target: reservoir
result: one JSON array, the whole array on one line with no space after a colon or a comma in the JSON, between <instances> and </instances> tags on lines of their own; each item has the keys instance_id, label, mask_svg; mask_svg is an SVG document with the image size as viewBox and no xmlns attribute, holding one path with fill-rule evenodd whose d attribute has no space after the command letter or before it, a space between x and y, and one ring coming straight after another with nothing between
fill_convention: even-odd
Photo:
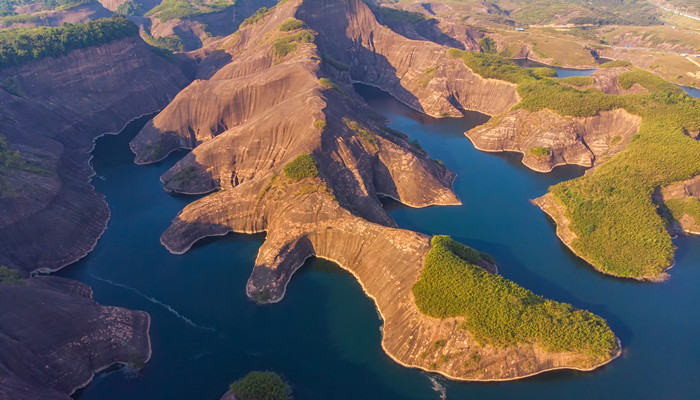
<instances>
[{"instance_id":1,"label":"reservoir","mask_svg":"<svg viewBox=\"0 0 700 400\"><path fill-rule=\"evenodd\" d=\"M464 205L413 209L387 200L385 204L400 227L430 234L446 234L495 258L501 274L538 294L590 310L606 319L623 344L623 355L605 367L589 373L557 371L514 382L484 384L457 382L395 364L380 348L381 322L374 306L351 275L328 261L311 260L293 276L282 302L260 307L245 298L245 285L264 235L231 235L204 240L184 255L171 255L158 240L178 212L195 198L168 195L158 178L185 153L175 153L156 165L135 166L128 143L149 118L133 121L120 135L100 137L94 152L95 190L105 195L112 214L107 229L92 253L57 274L91 284L97 302L144 310L151 315L152 358L144 369L136 373L125 368L104 372L74 397L81 400L152 399L157 398L218 400L231 382L253 370L273 370L291 384L295 399L493 399L497 398L546 399L695 398L700 391L700 339L700 237L676 238L676 263L667 282L650 284L621 280L599 274L569 251L557 238L552 221L529 201L544 194L549 186L584 174L582 167L562 166L545 175L523 167L516 154L490 154L476 151L463 132L488 119L479 113L467 113L463 118L433 119L412 110L375 88L356 86L374 110L391 120L390 126L416 139L429 154L457 173L454 189Z\"/></svg>"}]
</instances>

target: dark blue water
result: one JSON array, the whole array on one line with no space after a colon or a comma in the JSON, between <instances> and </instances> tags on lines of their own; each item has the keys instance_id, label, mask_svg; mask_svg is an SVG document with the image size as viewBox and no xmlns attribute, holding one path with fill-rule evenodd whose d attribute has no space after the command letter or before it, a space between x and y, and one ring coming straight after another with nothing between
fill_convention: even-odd
<instances>
[{"instance_id":1,"label":"dark blue water","mask_svg":"<svg viewBox=\"0 0 700 400\"><path fill-rule=\"evenodd\" d=\"M586 76L591 74L598 69L574 69L562 68L549 65L528 59L513 59L511 60L521 67L528 68L536 68L545 67L553 69L557 74L557 78L564 78L572 76Z\"/></svg>"},{"instance_id":2,"label":"dark blue water","mask_svg":"<svg viewBox=\"0 0 700 400\"><path fill-rule=\"evenodd\" d=\"M158 177L183 155L178 153L155 165L135 166L127 144L146 120L131 124L121 135L99 138L93 164L100 178L93 179L97 190L105 194L113 214L106 232L91 255L59 273L92 285L97 302L145 310L152 316L153 357L144 370L135 375L123 369L99 376L77 396L80 400L107 399L218 399L230 382L254 369L275 370L291 383L297 399L439 399L443 389L449 399L523 398L528 399L696 398L700 392L700 291L700 241L696 238L678 238L677 263L668 282L653 285L628 282L601 276L571 254L556 238L553 225L529 200L545 193L549 185L582 174L582 168L561 167L549 174L536 174L521 166L517 156L480 153L473 148L462 132L485 117L473 114L461 119L434 120L421 115L377 92L364 88L372 106L392 120L391 126L417 139L428 152L458 174L455 186L464 206L412 209L390 204L391 213L401 227L428 233L450 234L458 240L494 256L503 275L540 294L592 310L608 319L624 346L624 355L608 366L591 373L555 372L516 382L494 384L460 383L438 378L439 389L435 389L432 375L398 366L383 353L380 346L380 321L374 306L351 275L331 263L318 260L310 261L293 277L282 303L260 308L247 300L243 290L263 236L230 235L206 241L182 256L170 255L158 242L174 215L192 199L170 196L163 191Z\"/></svg>"},{"instance_id":3,"label":"dark blue water","mask_svg":"<svg viewBox=\"0 0 700 400\"><path fill-rule=\"evenodd\" d=\"M700 98L700 89L686 86L680 85L679 85L687 94L693 97Z\"/></svg>"}]
</instances>

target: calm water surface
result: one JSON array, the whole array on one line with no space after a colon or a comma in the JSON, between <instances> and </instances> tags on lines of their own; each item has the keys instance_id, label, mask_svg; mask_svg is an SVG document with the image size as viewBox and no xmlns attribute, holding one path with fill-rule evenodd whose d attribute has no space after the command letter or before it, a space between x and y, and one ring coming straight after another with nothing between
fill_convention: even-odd
<instances>
[{"instance_id":1,"label":"calm water surface","mask_svg":"<svg viewBox=\"0 0 700 400\"><path fill-rule=\"evenodd\" d=\"M544 194L550 185L583 174L581 167L561 167L549 174L539 174L522 167L518 156L488 154L476 151L462 132L486 119L475 113L460 119L435 120L418 114L374 89L359 87L373 108L391 120L390 126L416 138L431 155L459 174L454 186L464 205L457 207L406 208L394 203L386 204L399 226L430 234L445 234L494 256L503 275L540 294L592 310L606 318L622 341L625 353L611 364L592 373L554 372L515 382L491 384L453 382L395 364L380 350L380 320L373 305L353 277L328 261L310 260L292 279L282 303L261 308L248 301L243 290L263 235L232 235L205 241L183 255L170 255L158 240L176 213L193 198L170 196L163 191L158 177L183 155L178 153L155 165L136 166L127 143L147 119L132 123L121 135L99 138L93 162L99 178L92 180L98 191L105 194L113 214L107 230L91 255L59 273L92 285L97 302L145 310L152 316L153 357L144 370L135 374L124 369L100 375L76 397L82 400L105 399L218 399L231 381L254 369L275 370L292 384L296 399L439 399L446 394L448 399L592 399L647 398L686 399L700 396L700 241L696 238L677 238L677 261L669 281L658 284L639 284L601 276L569 252L556 238L552 222L529 200Z\"/></svg>"}]
</instances>

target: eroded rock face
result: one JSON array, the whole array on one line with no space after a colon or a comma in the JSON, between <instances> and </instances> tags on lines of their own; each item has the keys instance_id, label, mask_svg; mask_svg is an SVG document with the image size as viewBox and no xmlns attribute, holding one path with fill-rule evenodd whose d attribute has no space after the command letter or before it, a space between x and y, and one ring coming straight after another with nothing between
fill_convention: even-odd
<instances>
[{"instance_id":1,"label":"eroded rock face","mask_svg":"<svg viewBox=\"0 0 700 400\"><path fill-rule=\"evenodd\" d=\"M684 202L693 199L700 200L700 175L684 181L677 182L661 188L659 195L655 196L658 203L664 203L670 200L679 200ZM693 216L685 213L676 220L672 222L671 231L676 234L700 234L700 221L696 221Z\"/></svg>"},{"instance_id":2,"label":"eroded rock face","mask_svg":"<svg viewBox=\"0 0 700 400\"><path fill-rule=\"evenodd\" d=\"M3 308L0 318L0 399L67 399L77 389L86 385L96 372L115 364L143 365L151 356L149 335L150 317L145 312L101 305L92 300L92 291L88 286L78 282L56 277L35 277L27 280L24 285L14 285L0 284L0 302Z\"/></svg>"},{"instance_id":3,"label":"eroded rock face","mask_svg":"<svg viewBox=\"0 0 700 400\"><path fill-rule=\"evenodd\" d=\"M599 69L590 75L594 80L594 87L607 94L645 94L649 91L637 83L635 83L627 90L621 88L618 82L619 74L632 70L632 68L624 67L616 67L614 68L603 68Z\"/></svg>"},{"instance_id":4,"label":"eroded rock face","mask_svg":"<svg viewBox=\"0 0 700 400\"><path fill-rule=\"evenodd\" d=\"M289 1L276 6L270 14L222 42L230 57L217 53L202 61L198 79L176 97L131 143L138 163L154 162L178 147L194 149L161 177L166 190L179 193L210 193L182 209L160 240L172 253L185 253L198 239L234 232L267 232L246 287L247 295L261 304L280 301L294 272L313 256L331 260L355 275L367 294L374 300L384 320L382 346L400 364L436 371L454 378L473 380L508 380L558 368L592 369L604 361L578 353L549 353L534 345L526 344L500 349L479 345L460 325L461 318L439 320L419 313L411 290L420 275L431 242L426 235L397 228L377 198L381 193L413 207L460 204L451 187L455 175L401 138L383 129L371 110L353 90L351 79L362 79L383 88L417 108L435 113L471 104L483 111L507 110L517 98L512 85L477 78L461 61L445 58L446 48L433 43L408 40L378 24L364 2L356 1ZM294 15L319 33L314 44L298 44L296 50L280 58L270 50L274 40L288 34L279 32L279 24ZM301 154L313 155L319 174L296 181L288 177L282 168ZM426 62L439 63L440 78L431 89L406 90L417 80L415 73L425 68ZM429 350L436 340L445 340L443 351L453 355L445 362L440 352ZM322 60L322 56L353 65L345 72ZM333 50L331 44L349 53L322 53ZM469 358L475 351L482 358L476 363ZM494 100L489 90L504 95ZM496 266L483 265L494 272ZM454 72L455 81L446 77Z\"/></svg>"},{"instance_id":5,"label":"eroded rock face","mask_svg":"<svg viewBox=\"0 0 700 400\"><path fill-rule=\"evenodd\" d=\"M101 195L96 194L88 181L93 172L89 164L90 154L96 137L106 132L119 132L126 123L140 116L154 112L165 106L188 81L174 62L156 55L137 36L95 47L73 51L59 58L46 58L18 68L8 68L0 71L0 81L11 83L13 93L0 89L0 132L7 137L13 150L17 150L39 169L34 173L12 169L3 177L5 190L0 193L0 263L20 270L26 275L37 269L58 269L82 257L92 248L104 229L108 216L108 209Z\"/></svg>"},{"instance_id":6,"label":"eroded rock face","mask_svg":"<svg viewBox=\"0 0 700 400\"><path fill-rule=\"evenodd\" d=\"M472 129L466 133L476 148L483 151L494 152L510 151L523 153L523 164L538 172L548 172L558 165L573 164L589 167L603 162L624 149L641 124L641 118L623 110L603 111L595 116L586 118L562 116L546 109L532 113L522 109L518 109L504 115L496 117L486 124Z\"/></svg>"}]
</instances>

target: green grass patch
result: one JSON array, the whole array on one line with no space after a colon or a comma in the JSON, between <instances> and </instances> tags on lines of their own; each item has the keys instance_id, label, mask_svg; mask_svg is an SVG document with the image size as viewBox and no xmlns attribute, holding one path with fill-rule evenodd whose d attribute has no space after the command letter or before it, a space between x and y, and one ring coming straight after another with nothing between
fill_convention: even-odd
<instances>
[{"instance_id":1,"label":"green grass patch","mask_svg":"<svg viewBox=\"0 0 700 400\"><path fill-rule=\"evenodd\" d=\"M604 110L623 109L642 118L641 128L624 151L597 167L595 172L551 187L550 191L558 201L566 207L566 216L571 221L570 228L578 237L570 244L578 254L602 271L621 277L645 278L656 276L671 264L675 248L651 197L654 188L700 175L700 143L684 134L700 130L700 101L687 95L678 87L648 72L637 69L619 75L620 87L628 88L636 83L651 91L647 94L612 95L603 93L593 88L580 90L559 83L557 79L541 78L531 72L497 56L480 53L468 53L452 49L449 54L455 57L461 57L470 68L484 77L500 79L515 83L522 100L516 107L532 112L547 108L563 116L590 117Z\"/></svg>"},{"instance_id":2,"label":"green grass patch","mask_svg":"<svg viewBox=\"0 0 700 400\"><path fill-rule=\"evenodd\" d=\"M279 59L296 50L298 43L313 43L315 36L311 31L305 29L284 37L276 39L272 44L273 53L277 59Z\"/></svg>"},{"instance_id":3,"label":"green grass patch","mask_svg":"<svg viewBox=\"0 0 700 400\"><path fill-rule=\"evenodd\" d=\"M612 60L599 65L599 68L606 68L625 67L632 67L632 63L628 61L622 60Z\"/></svg>"},{"instance_id":4,"label":"green grass patch","mask_svg":"<svg viewBox=\"0 0 700 400\"><path fill-rule=\"evenodd\" d=\"M357 135L367 150L375 154L379 151L379 142L375 135L368 130L367 128L355 121L351 120L347 118L343 118L343 121L347 127Z\"/></svg>"},{"instance_id":5,"label":"green grass patch","mask_svg":"<svg viewBox=\"0 0 700 400\"><path fill-rule=\"evenodd\" d=\"M287 400L291 397L291 392L280 376L272 372L252 371L243 378L231 384L230 389L236 396L239 400Z\"/></svg>"},{"instance_id":6,"label":"green grass patch","mask_svg":"<svg viewBox=\"0 0 700 400\"><path fill-rule=\"evenodd\" d=\"M120 15L91 21L84 24L65 24L61 27L51 28L46 27L26 28L13 28L0 31L0 68L12 66L19 66L31 61L37 60L47 57L58 57L67 53L72 50L95 46L138 34L139 28L126 18Z\"/></svg>"},{"instance_id":7,"label":"green grass patch","mask_svg":"<svg viewBox=\"0 0 700 400\"><path fill-rule=\"evenodd\" d=\"M292 161L285 165L283 169L285 176L295 182L305 178L316 178L319 174L316 163L312 155L305 153L298 156Z\"/></svg>"},{"instance_id":8,"label":"green grass patch","mask_svg":"<svg viewBox=\"0 0 700 400\"><path fill-rule=\"evenodd\" d=\"M224 0L218 0L214 2L207 2L200 0L163 0L160 4L146 13L145 16L155 16L162 22L174 19L180 19L191 18L195 16L213 13L220 12L234 5L234 1Z\"/></svg>"},{"instance_id":9,"label":"green grass patch","mask_svg":"<svg viewBox=\"0 0 700 400\"><path fill-rule=\"evenodd\" d=\"M263 7L261 7L252 15L244 20L240 25L239 28L241 28L245 26L250 25L255 23L261 19L271 11L271 8Z\"/></svg>"},{"instance_id":10,"label":"green grass patch","mask_svg":"<svg viewBox=\"0 0 700 400\"><path fill-rule=\"evenodd\" d=\"M538 147L533 147L529 149L529 154L539 159L545 159L551 157L551 150L549 147L537 146Z\"/></svg>"},{"instance_id":11,"label":"green grass patch","mask_svg":"<svg viewBox=\"0 0 700 400\"><path fill-rule=\"evenodd\" d=\"M340 61L337 60L327 55L323 55L322 60L330 65L334 68L340 71L349 71L350 69L349 65Z\"/></svg>"},{"instance_id":12,"label":"green grass patch","mask_svg":"<svg viewBox=\"0 0 700 400\"><path fill-rule=\"evenodd\" d=\"M424 268L419 279L412 288L418 308L423 313L436 318L465 317L461 327L467 330L482 344L503 347L520 343L535 343L550 351L576 351L596 357L607 358L617 347L615 336L603 319L587 311L576 309L570 305L545 299L498 275L492 274L477 265L483 259L480 253L445 236L434 236L431 241L431 248L426 257Z\"/></svg>"},{"instance_id":13,"label":"green grass patch","mask_svg":"<svg viewBox=\"0 0 700 400\"><path fill-rule=\"evenodd\" d=\"M556 71L551 68L545 67L538 67L540 68L536 68L532 69L533 74L541 78L553 78L557 77L557 75Z\"/></svg>"},{"instance_id":14,"label":"green grass patch","mask_svg":"<svg viewBox=\"0 0 700 400\"><path fill-rule=\"evenodd\" d=\"M562 78L559 80L560 82L580 88L590 86L594 84L594 78L589 76L572 76L570 77Z\"/></svg>"},{"instance_id":15,"label":"green grass patch","mask_svg":"<svg viewBox=\"0 0 700 400\"><path fill-rule=\"evenodd\" d=\"M0 284L17 285L24 285L26 281L22 278L18 271L9 268L3 265L4 266L0 266Z\"/></svg>"},{"instance_id":16,"label":"green grass patch","mask_svg":"<svg viewBox=\"0 0 700 400\"><path fill-rule=\"evenodd\" d=\"M294 18L289 18L281 24L279 30L284 32L291 31L303 28L305 26L304 22Z\"/></svg>"}]
</instances>

